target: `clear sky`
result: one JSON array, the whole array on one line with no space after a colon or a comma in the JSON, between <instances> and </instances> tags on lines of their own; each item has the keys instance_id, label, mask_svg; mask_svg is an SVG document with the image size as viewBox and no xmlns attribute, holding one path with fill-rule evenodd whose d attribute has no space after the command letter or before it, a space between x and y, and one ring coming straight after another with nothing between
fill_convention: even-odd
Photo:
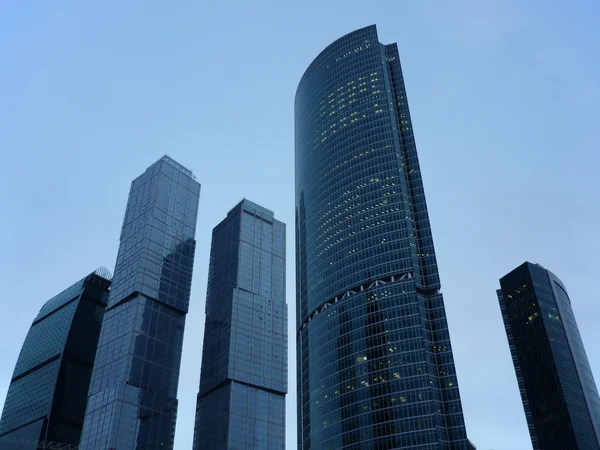
<instances>
[{"instance_id":1,"label":"clear sky","mask_svg":"<svg viewBox=\"0 0 600 450\"><path fill-rule=\"evenodd\" d=\"M600 271L599 205L600 125L600 4L593 0L555 1L535 0L271 1L56 0L46 1L0 0L0 149L3 169L0 178L0 283L2 287L0 325L0 406L4 399L20 348L33 318L45 301L102 264L113 270L130 181L165 153L193 170L202 184L197 234L198 241L190 311L187 319L180 382L176 450L191 449L201 359L207 274L211 230L243 196L273 210L278 218L288 224L287 300L290 314L289 393L287 400L287 449L296 449L293 116L294 91L305 69L325 46L348 32L376 23L382 43L398 42L428 201L468 432L479 450L528 450L531 446L495 292L500 277L527 259L554 271L567 285L593 371L600 382L600 335L597 284Z\"/></svg>"}]
</instances>

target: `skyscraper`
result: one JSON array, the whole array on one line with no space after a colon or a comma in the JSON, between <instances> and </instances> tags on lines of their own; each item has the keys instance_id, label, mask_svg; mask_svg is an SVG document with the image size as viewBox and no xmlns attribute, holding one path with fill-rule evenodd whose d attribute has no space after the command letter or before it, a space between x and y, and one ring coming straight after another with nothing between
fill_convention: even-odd
<instances>
[{"instance_id":1,"label":"skyscraper","mask_svg":"<svg viewBox=\"0 0 600 450\"><path fill-rule=\"evenodd\" d=\"M592 450L600 448L600 400L571 306L571 302L564 285L554 274L539 265L526 262L500 279L501 288L497 293L534 450Z\"/></svg>"},{"instance_id":2,"label":"skyscraper","mask_svg":"<svg viewBox=\"0 0 600 450\"><path fill-rule=\"evenodd\" d=\"M229 212L226 218L213 229L206 306L206 319L200 388L197 400L196 422L193 449L198 450L258 449L263 450L283 450L285 446L285 395L287 391L287 305L285 301L285 225L274 218L274 213L247 200L244 200Z\"/></svg>"},{"instance_id":3,"label":"skyscraper","mask_svg":"<svg viewBox=\"0 0 600 450\"><path fill-rule=\"evenodd\" d=\"M36 448L35 441L52 442L58 444L79 445L87 399L87 395L101 326L108 297L110 278L107 269L100 269L81 280L46 302L33 322L20 353L9 388L0 423L0 450L20 450L26 448L24 441Z\"/></svg>"},{"instance_id":4,"label":"skyscraper","mask_svg":"<svg viewBox=\"0 0 600 450\"><path fill-rule=\"evenodd\" d=\"M92 450L117 449L172 449L177 409L177 393L185 318L188 310L195 246L194 240L200 188L191 171L166 156L151 166L132 183L120 239L120 245L107 310L101 331L92 379L81 442L81 449Z\"/></svg>"},{"instance_id":5,"label":"skyscraper","mask_svg":"<svg viewBox=\"0 0 600 450\"><path fill-rule=\"evenodd\" d=\"M298 399L298 449L468 449L468 445L440 282L404 82L396 44L380 45L375 25L352 32L332 43L311 63L299 83L295 100L296 240Z\"/></svg>"}]
</instances>

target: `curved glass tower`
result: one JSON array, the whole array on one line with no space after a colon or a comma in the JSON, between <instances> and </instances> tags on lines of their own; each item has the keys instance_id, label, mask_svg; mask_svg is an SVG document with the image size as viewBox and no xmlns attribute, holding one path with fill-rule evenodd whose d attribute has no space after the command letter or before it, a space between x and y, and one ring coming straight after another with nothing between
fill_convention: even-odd
<instances>
[{"instance_id":1,"label":"curved glass tower","mask_svg":"<svg viewBox=\"0 0 600 450\"><path fill-rule=\"evenodd\" d=\"M110 283L108 270L101 268L81 280L46 302L33 322L21 350L11 381L0 422L0 450L18 450L34 448L68 448L79 445L86 406L88 390L105 309L108 301Z\"/></svg>"},{"instance_id":2,"label":"curved glass tower","mask_svg":"<svg viewBox=\"0 0 600 450\"><path fill-rule=\"evenodd\" d=\"M296 230L298 391L298 449L470 449L467 439L428 215L397 46L379 44L375 25L348 34L330 45L312 62L300 81L295 100Z\"/></svg>"},{"instance_id":3,"label":"curved glass tower","mask_svg":"<svg viewBox=\"0 0 600 450\"><path fill-rule=\"evenodd\" d=\"M526 262L500 279L501 287L497 292L526 417L534 450L600 450L600 399L566 288L557 276L540 265Z\"/></svg>"}]
</instances>

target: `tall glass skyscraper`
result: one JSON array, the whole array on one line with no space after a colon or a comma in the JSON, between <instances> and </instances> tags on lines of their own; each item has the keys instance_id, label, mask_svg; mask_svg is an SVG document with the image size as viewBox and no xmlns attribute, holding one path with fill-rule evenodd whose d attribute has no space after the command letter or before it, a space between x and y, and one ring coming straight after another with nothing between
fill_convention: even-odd
<instances>
[{"instance_id":1,"label":"tall glass skyscraper","mask_svg":"<svg viewBox=\"0 0 600 450\"><path fill-rule=\"evenodd\" d=\"M47 442L48 448L58 448L59 444L67 444L75 446L79 444L87 400L87 395L103 317L109 294L110 276L106 268L90 274L45 303L32 324L21 351L12 377L0 423L0 450L22 450L28 448L38 448L36 441Z\"/></svg>"},{"instance_id":2,"label":"tall glass skyscraper","mask_svg":"<svg viewBox=\"0 0 600 450\"><path fill-rule=\"evenodd\" d=\"M172 449L177 409L177 392L185 319L188 309L195 248L195 234L200 188L191 171L166 156L148 168L146 172L132 182L122 230L114 277L98 346L81 441L81 449L89 450L122 449Z\"/></svg>"},{"instance_id":3,"label":"tall glass skyscraper","mask_svg":"<svg viewBox=\"0 0 600 450\"><path fill-rule=\"evenodd\" d=\"M298 449L468 449L468 444L429 220L397 45L380 45L375 25L351 33L332 43L312 62L299 83L295 101L296 236L298 399Z\"/></svg>"},{"instance_id":4,"label":"tall glass skyscraper","mask_svg":"<svg viewBox=\"0 0 600 450\"><path fill-rule=\"evenodd\" d=\"M501 288L497 293L534 450L600 450L600 399L578 329L567 291L562 282L551 272L539 265L526 262L500 279Z\"/></svg>"},{"instance_id":5,"label":"tall glass skyscraper","mask_svg":"<svg viewBox=\"0 0 600 450\"><path fill-rule=\"evenodd\" d=\"M196 424L193 450L283 450L285 446L285 395L287 391L287 305L285 301L285 225L274 218L274 213L247 200L244 200L229 212L226 218L213 229L206 306L206 319L200 388L197 400Z\"/></svg>"}]
</instances>

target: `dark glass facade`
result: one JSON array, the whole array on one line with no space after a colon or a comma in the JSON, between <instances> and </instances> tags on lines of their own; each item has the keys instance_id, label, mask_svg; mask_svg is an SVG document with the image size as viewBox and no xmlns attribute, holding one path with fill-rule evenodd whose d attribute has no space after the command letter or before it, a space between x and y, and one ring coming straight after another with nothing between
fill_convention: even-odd
<instances>
[{"instance_id":1,"label":"dark glass facade","mask_svg":"<svg viewBox=\"0 0 600 450\"><path fill-rule=\"evenodd\" d=\"M198 397L193 449L198 450L283 450L285 446L285 395L287 391L287 305L285 301L285 225L274 218L272 212L247 200L242 200L213 231L210 259L206 309L206 318L200 386Z\"/></svg>"},{"instance_id":2,"label":"dark glass facade","mask_svg":"<svg viewBox=\"0 0 600 450\"><path fill-rule=\"evenodd\" d=\"M499 280L502 287L497 293L534 450L590 450L599 449L600 427L600 401L595 383L579 332L566 288L554 274L539 265L526 262Z\"/></svg>"},{"instance_id":3,"label":"dark glass facade","mask_svg":"<svg viewBox=\"0 0 600 450\"><path fill-rule=\"evenodd\" d=\"M330 45L313 61L301 79L295 98L296 244L298 396L298 449L468 449L468 444L425 197L397 46L379 44L375 25L348 34Z\"/></svg>"},{"instance_id":4,"label":"dark glass facade","mask_svg":"<svg viewBox=\"0 0 600 450\"><path fill-rule=\"evenodd\" d=\"M75 445L79 444L87 399L87 395L102 322L108 298L110 284L108 270L92 273L50 300L41 308L28 333L16 364L0 422L0 450L19 450L36 441Z\"/></svg>"},{"instance_id":5,"label":"dark glass facade","mask_svg":"<svg viewBox=\"0 0 600 450\"><path fill-rule=\"evenodd\" d=\"M195 233L200 187L191 172L165 155L132 183L121 235L115 271L107 309L100 336L81 441L81 449L89 450L122 449L172 449L173 445L177 408L177 392L185 319L188 309L195 248Z\"/></svg>"}]
</instances>

